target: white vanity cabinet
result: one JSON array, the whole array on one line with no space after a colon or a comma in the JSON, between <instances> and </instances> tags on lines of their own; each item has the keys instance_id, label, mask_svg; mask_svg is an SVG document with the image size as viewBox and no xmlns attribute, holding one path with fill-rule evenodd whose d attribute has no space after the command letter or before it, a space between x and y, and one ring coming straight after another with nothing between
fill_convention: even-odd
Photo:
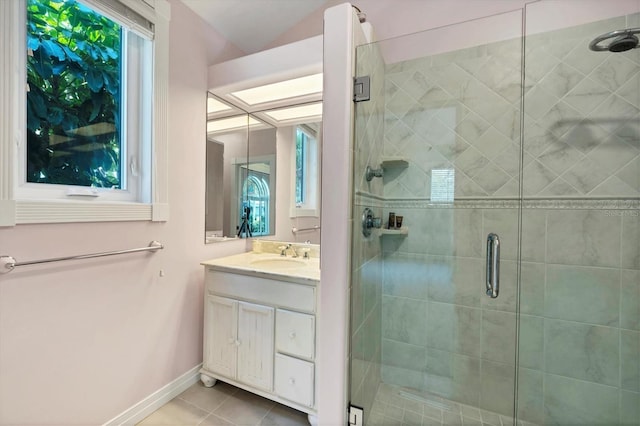
<instances>
[{"instance_id":1,"label":"white vanity cabinet","mask_svg":"<svg viewBox=\"0 0 640 426\"><path fill-rule=\"evenodd\" d=\"M282 277L253 273L235 273L206 265L203 361L201 378L205 386L213 386L218 379L305 412L309 414L310 422L314 423L316 409L315 396L315 381L317 289L318 281Z\"/></svg>"},{"instance_id":2,"label":"white vanity cabinet","mask_svg":"<svg viewBox=\"0 0 640 426\"><path fill-rule=\"evenodd\" d=\"M273 339L274 308L211 295L208 295L205 316L205 342L217 343L204 345L204 364L206 368L225 377L238 380L254 387L268 391L272 389L273 379L273 364L271 360L274 346Z\"/></svg>"}]
</instances>

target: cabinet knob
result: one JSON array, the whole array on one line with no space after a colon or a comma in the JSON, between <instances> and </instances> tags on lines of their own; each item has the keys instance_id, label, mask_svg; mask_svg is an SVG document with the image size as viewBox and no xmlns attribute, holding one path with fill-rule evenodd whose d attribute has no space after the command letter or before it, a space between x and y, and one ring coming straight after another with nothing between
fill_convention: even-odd
<instances>
[{"instance_id":1,"label":"cabinet knob","mask_svg":"<svg viewBox=\"0 0 640 426\"><path fill-rule=\"evenodd\" d=\"M291 339L295 339L296 335L297 334L293 331L289 332L289 338Z\"/></svg>"},{"instance_id":2,"label":"cabinet knob","mask_svg":"<svg viewBox=\"0 0 640 426\"><path fill-rule=\"evenodd\" d=\"M289 382L290 385L295 385L295 379L293 378L289 378L288 382Z\"/></svg>"}]
</instances>

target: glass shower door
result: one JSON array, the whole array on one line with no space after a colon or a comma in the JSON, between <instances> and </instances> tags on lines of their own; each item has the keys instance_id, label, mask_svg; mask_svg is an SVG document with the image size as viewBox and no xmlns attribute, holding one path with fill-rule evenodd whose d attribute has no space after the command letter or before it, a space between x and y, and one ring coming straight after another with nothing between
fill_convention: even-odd
<instances>
[{"instance_id":1,"label":"glass shower door","mask_svg":"<svg viewBox=\"0 0 640 426\"><path fill-rule=\"evenodd\" d=\"M621 14L605 19L602 15L587 17L595 2L583 4L583 24L575 17L572 26L549 28L548 16L573 16L559 1L527 4L526 79L524 134L523 204L518 389L518 419L538 424L629 424L640 425L640 48L616 53L589 50L590 42L603 34L623 29L640 27L640 2L624 16L620 13L622 2L605 12ZM607 46L615 37L601 44Z\"/></svg>"},{"instance_id":2,"label":"glass shower door","mask_svg":"<svg viewBox=\"0 0 640 426\"><path fill-rule=\"evenodd\" d=\"M482 423L496 425L513 423L515 402L517 278L518 274L520 198L522 13L518 11L358 47L356 54L357 76L370 76L370 100L356 103L354 171L354 219L352 247L350 404L364 409L364 423L373 425Z\"/></svg>"}]
</instances>

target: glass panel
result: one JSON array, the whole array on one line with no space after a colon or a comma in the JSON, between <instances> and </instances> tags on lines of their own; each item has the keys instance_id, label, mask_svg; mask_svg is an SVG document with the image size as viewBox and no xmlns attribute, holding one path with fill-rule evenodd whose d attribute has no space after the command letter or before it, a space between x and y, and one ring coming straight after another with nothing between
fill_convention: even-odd
<instances>
[{"instance_id":1,"label":"glass panel","mask_svg":"<svg viewBox=\"0 0 640 426\"><path fill-rule=\"evenodd\" d=\"M354 224L351 293L351 403L365 409L365 424L505 424L513 422L516 354L516 310L519 244L519 188L522 32L521 11L499 15L359 47L356 60L357 76L370 75L372 100L356 104L354 179L354 217L368 207L382 223L382 229L374 229L369 237L364 237L360 224ZM486 295L486 246L489 233L499 234L501 251L499 296L494 299Z\"/></svg>"},{"instance_id":2,"label":"glass panel","mask_svg":"<svg viewBox=\"0 0 640 426\"><path fill-rule=\"evenodd\" d=\"M125 149L122 139L122 107L123 31L120 25L75 1L58 2L48 1L27 1L27 46L29 50L27 62L27 76L29 88L27 95L27 164L26 181L36 183L89 186L125 189L121 155Z\"/></svg>"},{"instance_id":3,"label":"glass panel","mask_svg":"<svg viewBox=\"0 0 640 426\"><path fill-rule=\"evenodd\" d=\"M525 65L523 198L518 399L518 419L538 424L640 424L640 49L616 53L590 51L588 44L599 36L617 30L640 27L640 3L630 2L612 8L601 2L583 2L580 15L573 14L573 2L543 2L527 5ZM549 18L562 16L561 22Z\"/></svg>"},{"instance_id":4,"label":"glass panel","mask_svg":"<svg viewBox=\"0 0 640 426\"><path fill-rule=\"evenodd\" d=\"M242 185L246 179L248 148L248 135L250 123L249 115L228 104L209 93L207 99L206 171L205 228L205 239L207 243L223 241L236 237L242 222L240 214L242 201L241 194Z\"/></svg>"}]
</instances>

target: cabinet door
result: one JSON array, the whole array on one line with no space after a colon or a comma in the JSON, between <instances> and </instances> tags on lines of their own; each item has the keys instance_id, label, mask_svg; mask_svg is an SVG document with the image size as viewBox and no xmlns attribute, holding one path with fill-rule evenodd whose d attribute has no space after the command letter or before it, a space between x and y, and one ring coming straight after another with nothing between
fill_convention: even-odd
<instances>
[{"instance_id":1,"label":"cabinet door","mask_svg":"<svg viewBox=\"0 0 640 426\"><path fill-rule=\"evenodd\" d=\"M238 341L237 330L238 302L231 299L208 295L206 300L205 321L204 331L205 335L204 342L204 365L205 369L215 372L230 378L236 378L237 347Z\"/></svg>"},{"instance_id":2,"label":"cabinet door","mask_svg":"<svg viewBox=\"0 0 640 426\"><path fill-rule=\"evenodd\" d=\"M238 367L237 374L238 380L264 390L271 391L273 383L274 331L274 308L242 302L239 303L238 315Z\"/></svg>"}]
</instances>

